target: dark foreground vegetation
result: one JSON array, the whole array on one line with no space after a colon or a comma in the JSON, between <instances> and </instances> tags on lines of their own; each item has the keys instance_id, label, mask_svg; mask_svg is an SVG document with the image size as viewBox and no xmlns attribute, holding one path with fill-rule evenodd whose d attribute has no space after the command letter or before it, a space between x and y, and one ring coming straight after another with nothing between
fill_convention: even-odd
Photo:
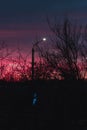
<instances>
[{"instance_id":1,"label":"dark foreground vegetation","mask_svg":"<svg viewBox=\"0 0 87 130\"><path fill-rule=\"evenodd\" d=\"M54 80L56 81L49 80L51 81L38 81L22 83L0 83L0 130L7 130L5 129L12 130L51 130L49 129L56 130L67 129L72 130L70 129L76 130L87 129L87 82L85 81L60 81ZM34 98L36 98L35 102L33 105ZM35 95L36 93L36 97L34 97Z\"/></svg>"}]
</instances>

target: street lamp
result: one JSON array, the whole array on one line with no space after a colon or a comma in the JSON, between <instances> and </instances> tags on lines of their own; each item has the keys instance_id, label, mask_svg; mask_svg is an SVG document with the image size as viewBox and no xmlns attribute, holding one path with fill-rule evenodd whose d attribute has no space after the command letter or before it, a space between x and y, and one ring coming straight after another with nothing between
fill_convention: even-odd
<instances>
[{"instance_id":1,"label":"street lamp","mask_svg":"<svg viewBox=\"0 0 87 130\"><path fill-rule=\"evenodd\" d=\"M35 49L35 45L36 47L39 43L47 41L46 40L46 38L44 38L34 43L32 49L32 80L34 80L34 57Z\"/></svg>"}]
</instances>

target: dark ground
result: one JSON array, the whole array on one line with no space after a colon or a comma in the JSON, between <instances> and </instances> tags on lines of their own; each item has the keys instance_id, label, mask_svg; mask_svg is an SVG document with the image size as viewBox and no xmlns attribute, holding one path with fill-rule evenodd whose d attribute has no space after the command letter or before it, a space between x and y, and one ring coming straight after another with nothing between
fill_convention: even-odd
<instances>
[{"instance_id":1,"label":"dark ground","mask_svg":"<svg viewBox=\"0 0 87 130\"><path fill-rule=\"evenodd\" d=\"M87 128L87 82L79 81L75 82L75 81L68 82L64 81L34 81L34 83L17 83L0 83L0 130L48 130L52 129L53 130L60 130L64 129L75 130L86 130ZM34 98L34 94L37 94L36 99L37 97L36 104L33 105Z\"/></svg>"}]
</instances>

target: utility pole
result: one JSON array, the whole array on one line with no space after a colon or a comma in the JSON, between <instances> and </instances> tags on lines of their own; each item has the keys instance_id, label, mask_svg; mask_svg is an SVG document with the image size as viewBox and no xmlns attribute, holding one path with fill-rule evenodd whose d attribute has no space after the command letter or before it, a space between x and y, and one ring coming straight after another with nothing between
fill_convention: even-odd
<instances>
[{"instance_id":1,"label":"utility pole","mask_svg":"<svg viewBox=\"0 0 87 130\"><path fill-rule=\"evenodd\" d=\"M34 79L34 53L35 51L33 46L32 51L32 82Z\"/></svg>"},{"instance_id":2,"label":"utility pole","mask_svg":"<svg viewBox=\"0 0 87 130\"><path fill-rule=\"evenodd\" d=\"M33 43L32 52L32 82L34 79L34 68L35 60L34 62L35 58L34 60L35 56L34 57L35 53L35 47L38 46L39 43L43 41L46 41L46 38L42 38L44 39L37 41L34 45Z\"/></svg>"}]
</instances>

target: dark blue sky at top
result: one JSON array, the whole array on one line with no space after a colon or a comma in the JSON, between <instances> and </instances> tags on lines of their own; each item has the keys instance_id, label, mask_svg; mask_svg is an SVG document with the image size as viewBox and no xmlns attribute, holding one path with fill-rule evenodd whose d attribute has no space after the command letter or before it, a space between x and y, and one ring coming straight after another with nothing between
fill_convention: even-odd
<instances>
[{"instance_id":1,"label":"dark blue sky at top","mask_svg":"<svg viewBox=\"0 0 87 130\"><path fill-rule=\"evenodd\" d=\"M10 43L15 46L16 43L18 42L24 46L30 44L29 42L32 42L34 39L36 35L43 36L45 36L49 34L49 30L46 20L47 15L50 19L57 17L58 19L59 20L66 16L71 18L82 24L87 23L87 0L1 0L0 3L0 39L2 40L6 40Z\"/></svg>"},{"instance_id":2,"label":"dark blue sky at top","mask_svg":"<svg viewBox=\"0 0 87 130\"><path fill-rule=\"evenodd\" d=\"M40 18L44 18L45 20L46 15L56 15L58 14L60 16L69 15L73 13L77 13L82 15L83 14L84 16L84 12L86 15L87 7L87 0L81 1L83 0L4 0L0 1L0 23L6 23L8 24L13 23L17 24L15 23L29 23L34 22L32 23L39 22L37 23L41 22L42 19Z\"/></svg>"}]
</instances>

